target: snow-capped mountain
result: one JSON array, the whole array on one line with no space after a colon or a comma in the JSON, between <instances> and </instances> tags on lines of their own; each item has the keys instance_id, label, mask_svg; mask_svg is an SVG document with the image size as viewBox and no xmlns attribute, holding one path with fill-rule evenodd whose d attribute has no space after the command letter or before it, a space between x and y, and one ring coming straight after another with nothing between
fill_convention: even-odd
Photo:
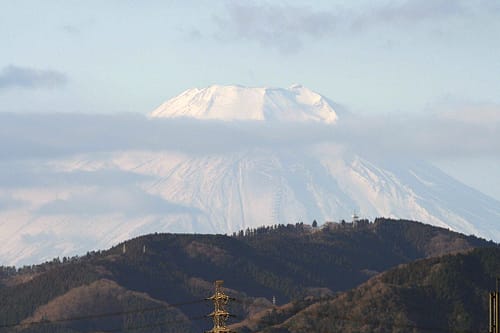
<instances>
[{"instance_id":1,"label":"snow-capped mountain","mask_svg":"<svg viewBox=\"0 0 500 333\"><path fill-rule=\"evenodd\" d=\"M198 153L169 150L134 150L80 154L68 157L34 161L33 166L40 178L26 177L21 185L0 187L0 264L23 264L105 248L131 237L154 232L229 233L249 227L282 223L337 221L348 218L355 212L362 217L373 218L380 216L411 219L500 241L500 202L460 183L425 161L368 158L341 145L327 142L295 146L257 146L212 153ZM306 123L310 126L327 126L334 131L342 125L342 115L328 99L301 86L294 86L288 89L248 88L237 86L214 86L203 89L191 89L167 101L150 114L150 122L172 118L191 118L202 124L208 119L222 122L227 126L236 121L238 129L247 121L255 128L256 124ZM51 170L48 177L39 170Z\"/></svg>"},{"instance_id":2,"label":"snow-capped mountain","mask_svg":"<svg viewBox=\"0 0 500 333\"><path fill-rule=\"evenodd\" d=\"M335 123L338 115L324 97L300 85L294 85L287 89L273 88L248 88L240 86L223 86L216 85L201 89L190 89L164 103L151 113L152 118L168 118L185 117L203 120L207 119L229 121L245 120L266 121L318 121L326 123Z\"/></svg>"}]
</instances>

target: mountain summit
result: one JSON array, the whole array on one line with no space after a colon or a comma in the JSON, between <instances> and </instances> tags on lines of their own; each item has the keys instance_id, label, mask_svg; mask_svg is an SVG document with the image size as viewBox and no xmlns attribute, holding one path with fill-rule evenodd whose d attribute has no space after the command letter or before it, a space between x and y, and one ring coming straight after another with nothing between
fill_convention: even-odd
<instances>
[{"instance_id":1,"label":"mountain summit","mask_svg":"<svg viewBox=\"0 0 500 333\"><path fill-rule=\"evenodd\" d=\"M337 122L337 114L330 102L322 96L300 85L294 85L286 89L281 88L247 87L236 85L223 86L219 85L215 85L201 89L196 88L188 90L162 104L149 115L154 118L170 118L183 117L199 119L207 119L227 121L281 121L290 122L315 121L330 124Z\"/></svg>"},{"instance_id":2,"label":"mountain summit","mask_svg":"<svg viewBox=\"0 0 500 333\"><path fill-rule=\"evenodd\" d=\"M286 89L268 88L246 88L239 86L214 86L203 89L191 89L165 103L151 114L151 122L157 121L158 129L170 130L172 126L168 120L181 118L198 119L194 127L187 121L182 130L193 131L162 149L155 149L155 145L134 149L105 152L97 151L46 159L43 165L33 160L33 165L50 173L29 172L19 185L0 188L0 244L0 264L30 264L52 258L72 255L99 248L104 248L138 235L159 232L202 233L230 233L262 226L334 221L341 221L355 212L359 216L372 219L379 216L416 220L467 234L473 234L489 239L500 240L500 202L460 183L429 163L406 157L370 154L366 157L353 146L334 141L297 141L297 128L307 123L300 135L307 134L311 123L316 127L329 127L336 130L348 116L347 112L336 113L329 100L301 86L294 86ZM263 132L255 131L255 123L267 125L280 140L279 145L260 137ZM208 138L205 133L213 134L218 149L207 149L198 143ZM210 119L225 123L220 128L228 131L220 135L211 124ZM276 125L285 124L294 131L283 131ZM231 136L239 133L233 130L246 131L242 139ZM7 209L2 205L6 199L13 202ZM186 138L189 149L182 148ZM8 178L11 170L4 167Z\"/></svg>"}]
</instances>

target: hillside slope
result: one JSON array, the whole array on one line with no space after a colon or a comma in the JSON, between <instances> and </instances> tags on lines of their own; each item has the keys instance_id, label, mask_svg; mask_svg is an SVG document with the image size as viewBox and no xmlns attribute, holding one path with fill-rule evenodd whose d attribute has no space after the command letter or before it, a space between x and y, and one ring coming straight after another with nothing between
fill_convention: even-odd
<instances>
[{"instance_id":1,"label":"hillside slope","mask_svg":"<svg viewBox=\"0 0 500 333\"><path fill-rule=\"evenodd\" d=\"M203 299L213 293L213 280L223 279L230 294L239 301L232 303L231 311L243 318L272 307L271 300L274 295L280 304L307 296L322 297L353 288L366 281L376 273L413 260L453 252L466 251L476 247L492 247L494 243L416 222L378 219L374 223L340 224L317 230L302 224L265 227L246 231L234 236L212 235L155 234L136 238L103 252L90 253L82 258L65 259L39 266L25 268L16 274L5 269L0 286L0 327L41 318L50 322L80 314L85 316L116 311L126 311L107 318L106 329L110 329L109 321L118 328L131 327L130 319L138 314L134 311L153 306L154 310L133 321L137 324L148 324L175 321L176 325L170 325L172 331L196 332L210 325L203 316L210 312L210 305ZM101 318L88 317L78 321L47 323L44 327L55 327L81 332L89 332L98 328ZM36 325L27 327L16 327L35 332L44 328Z\"/></svg>"},{"instance_id":2,"label":"hillside slope","mask_svg":"<svg viewBox=\"0 0 500 333\"><path fill-rule=\"evenodd\" d=\"M373 278L360 286L335 297L316 302L286 317L286 310L279 309L260 316L262 319L252 323L252 327L258 329L240 328L239 332L269 332L282 333L315 332L403 332L486 332L488 328L488 294L495 288L495 278L500 275L500 248L492 248L476 249L470 252L423 260L399 266ZM271 323L284 315L282 324Z\"/></svg>"}]
</instances>

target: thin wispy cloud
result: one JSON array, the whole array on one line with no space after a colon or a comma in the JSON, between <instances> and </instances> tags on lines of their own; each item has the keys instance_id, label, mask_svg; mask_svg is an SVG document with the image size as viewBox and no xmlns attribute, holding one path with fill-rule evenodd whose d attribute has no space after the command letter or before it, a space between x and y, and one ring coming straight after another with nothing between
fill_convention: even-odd
<instances>
[{"instance_id":1,"label":"thin wispy cloud","mask_svg":"<svg viewBox=\"0 0 500 333\"><path fill-rule=\"evenodd\" d=\"M123 215L133 217L148 215L160 215L190 213L200 213L197 209L185 207L181 205L171 203L158 196L147 194L142 190L134 186L120 186L118 187L102 187L85 192L77 194L67 199L57 200L44 205L38 209L37 213L52 215L61 215L76 214L85 216L89 216L107 214L115 214L118 212Z\"/></svg>"},{"instance_id":2,"label":"thin wispy cloud","mask_svg":"<svg viewBox=\"0 0 500 333\"><path fill-rule=\"evenodd\" d=\"M24 206L26 204L23 200L16 199L11 196L4 193L0 193L0 210L4 210L3 211L11 209L16 209L16 208Z\"/></svg>"},{"instance_id":3,"label":"thin wispy cloud","mask_svg":"<svg viewBox=\"0 0 500 333\"><path fill-rule=\"evenodd\" d=\"M479 11L487 11L495 6L490 0L480 0L474 3L458 0L435 0L431 1L409 0L396 2L378 3L367 9L361 10L348 10L339 7L327 9L317 9L313 7L300 7L287 4L277 5L271 2L258 4L252 3L228 3L226 7L226 13L214 15L214 21L217 29L215 35L219 40L236 42L243 40L253 41L267 48L274 48L285 54L295 53L301 49L307 41L311 41L335 37L341 34L364 31L375 27L391 25L399 29L422 23L428 24L435 22L442 24L446 20L456 17L472 15Z\"/></svg>"},{"instance_id":4,"label":"thin wispy cloud","mask_svg":"<svg viewBox=\"0 0 500 333\"><path fill-rule=\"evenodd\" d=\"M55 170L53 166L42 163L38 159L36 162L30 161L5 161L5 158L0 164L0 188L16 188L43 187L49 184L62 187L87 186L103 186L110 187L123 186L151 181L150 177L112 168L104 170L84 171L69 171Z\"/></svg>"},{"instance_id":5,"label":"thin wispy cloud","mask_svg":"<svg viewBox=\"0 0 500 333\"><path fill-rule=\"evenodd\" d=\"M74 25L70 24L67 24L60 27L61 31L62 31L68 34L73 35L79 35L81 32L80 28Z\"/></svg>"},{"instance_id":6,"label":"thin wispy cloud","mask_svg":"<svg viewBox=\"0 0 500 333\"><path fill-rule=\"evenodd\" d=\"M296 52L301 48L305 39L310 38L319 38L330 34L335 30L336 18L332 12L324 11L317 11L307 7L302 7L271 5L258 5L242 3L230 3L227 7L227 16L214 16L215 22L218 28L217 36L224 40L236 40L243 39L256 41L264 47L269 47L276 48L283 52Z\"/></svg>"},{"instance_id":7,"label":"thin wispy cloud","mask_svg":"<svg viewBox=\"0 0 500 333\"><path fill-rule=\"evenodd\" d=\"M78 21L72 20L68 23L69 22L57 26L57 29L61 32L65 33L69 36L73 37L82 35L91 28L99 21L94 17L89 17Z\"/></svg>"},{"instance_id":8,"label":"thin wispy cloud","mask_svg":"<svg viewBox=\"0 0 500 333\"><path fill-rule=\"evenodd\" d=\"M29 67L22 67L13 65L9 65L0 70L0 89L15 88L35 89L44 88L53 88L62 86L66 84L68 80L67 75L59 71L51 70L37 69Z\"/></svg>"},{"instance_id":9,"label":"thin wispy cloud","mask_svg":"<svg viewBox=\"0 0 500 333\"><path fill-rule=\"evenodd\" d=\"M463 5L461 1L455 0L438 0L428 1L408 0L400 3L390 3L386 5L377 6L353 19L354 25L363 24L368 25L390 23L398 23L411 24L425 21L440 20L448 18L468 14L468 8Z\"/></svg>"},{"instance_id":10,"label":"thin wispy cloud","mask_svg":"<svg viewBox=\"0 0 500 333\"><path fill-rule=\"evenodd\" d=\"M493 14L497 14L500 13L500 2L499 2L496 0L480 0L479 5L483 8L489 12Z\"/></svg>"}]
</instances>

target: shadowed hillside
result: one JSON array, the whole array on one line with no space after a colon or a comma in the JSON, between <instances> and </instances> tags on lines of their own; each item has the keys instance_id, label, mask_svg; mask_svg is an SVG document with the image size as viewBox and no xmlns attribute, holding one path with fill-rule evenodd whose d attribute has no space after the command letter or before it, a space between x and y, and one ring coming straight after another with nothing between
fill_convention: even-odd
<instances>
[{"instance_id":1,"label":"shadowed hillside","mask_svg":"<svg viewBox=\"0 0 500 333\"><path fill-rule=\"evenodd\" d=\"M331 224L319 229L302 224L267 227L242 232L232 236L215 235L156 234L136 238L102 252L89 253L83 257L58 260L38 266L26 267L18 272L7 268L2 269L0 324L4 331L43 332L101 332L134 328L140 332L198 332L211 326L203 317L211 311L210 304L202 300L211 294L214 279L223 279L230 295L237 299L231 306L231 312L236 314L240 320L273 307L270 301L274 295L280 304L310 296L281 319L286 318L312 304L318 298L329 299L338 292L354 288L376 274L398 265L418 259L469 250L476 247L497 246L493 243L416 222L378 219L373 223L364 220L356 224ZM76 317L80 320L60 320ZM36 325L26 324L36 320ZM22 321L25 325L14 325Z\"/></svg>"},{"instance_id":2,"label":"shadowed hillside","mask_svg":"<svg viewBox=\"0 0 500 333\"><path fill-rule=\"evenodd\" d=\"M488 293L495 287L495 278L500 276L500 248L483 248L464 253L422 260L399 266L373 278L356 288L333 297L320 300L299 303L295 302L296 312L290 311L291 305L282 307L257 315L254 320L248 320L237 326L240 332L267 332L284 333L307 332L436 332L486 332L488 323Z\"/></svg>"}]
</instances>

